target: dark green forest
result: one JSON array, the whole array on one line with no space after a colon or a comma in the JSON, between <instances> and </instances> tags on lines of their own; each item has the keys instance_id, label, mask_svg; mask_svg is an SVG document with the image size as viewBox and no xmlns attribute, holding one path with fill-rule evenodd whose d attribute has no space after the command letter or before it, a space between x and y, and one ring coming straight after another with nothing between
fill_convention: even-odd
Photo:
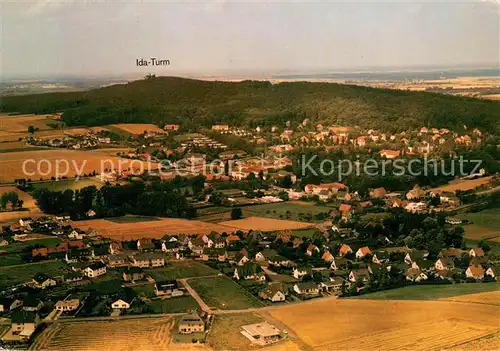
<instances>
[{"instance_id":1,"label":"dark green forest","mask_svg":"<svg viewBox=\"0 0 500 351\"><path fill-rule=\"evenodd\" d=\"M158 77L82 92L54 93L33 95L2 97L0 104L0 111L6 112L33 113L37 114L63 112L63 119L69 126L82 125L94 126L115 123L181 123L185 130L193 130L216 123L227 123L240 126L281 125L288 120L297 124L306 117L315 122L342 125L355 125L392 132L425 126L442 127L462 131L464 125L494 132L498 131L500 126L500 103L470 98L463 98L423 92L398 91L329 83L294 82L275 84L257 81L229 82L213 82L171 77Z\"/></svg>"}]
</instances>

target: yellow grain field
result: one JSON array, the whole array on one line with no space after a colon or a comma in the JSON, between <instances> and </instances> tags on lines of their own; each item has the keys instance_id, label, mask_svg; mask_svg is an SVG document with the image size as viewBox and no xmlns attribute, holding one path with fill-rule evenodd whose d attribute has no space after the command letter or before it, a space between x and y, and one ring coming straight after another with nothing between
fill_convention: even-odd
<instances>
[{"instance_id":1,"label":"yellow grain field","mask_svg":"<svg viewBox=\"0 0 500 351\"><path fill-rule=\"evenodd\" d=\"M475 179L467 180L462 180L456 181L440 187L431 189L431 191L442 192L454 192L458 190L462 190L463 191L468 190L472 190L479 186L489 184L493 176L483 177Z\"/></svg>"},{"instance_id":2,"label":"yellow grain field","mask_svg":"<svg viewBox=\"0 0 500 351\"><path fill-rule=\"evenodd\" d=\"M447 301L377 301L348 299L342 300L329 299L287 306L270 311L271 315L285 324L305 343L317 350L440 350L466 343L491 334L500 329L499 320L500 306L473 303L463 303Z\"/></svg>"},{"instance_id":3,"label":"yellow grain field","mask_svg":"<svg viewBox=\"0 0 500 351\"><path fill-rule=\"evenodd\" d=\"M124 320L110 321L94 321L71 323L59 323L53 324L41 333L32 345L31 350L56 351L68 350L77 351L93 351L97 350L116 351L135 351L139 350L152 351L172 350L169 346L171 337L171 330L174 325L174 321L167 318L149 318L147 319Z\"/></svg>"},{"instance_id":4,"label":"yellow grain field","mask_svg":"<svg viewBox=\"0 0 500 351\"><path fill-rule=\"evenodd\" d=\"M237 220L223 221L218 224L243 230L256 230L265 231L284 230L288 230L309 228L313 226L313 224L295 221L286 220L282 220L260 217L248 217L246 218Z\"/></svg>"},{"instance_id":5,"label":"yellow grain field","mask_svg":"<svg viewBox=\"0 0 500 351\"><path fill-rule=\"evenodd\" d=\"M134 135L138 135L142 134L146 131L147 132L153 132L161 134L165 133L166 132L155 125L151 124L114 124L111 126L117 128Z\"/></svg>"}]
</instances>

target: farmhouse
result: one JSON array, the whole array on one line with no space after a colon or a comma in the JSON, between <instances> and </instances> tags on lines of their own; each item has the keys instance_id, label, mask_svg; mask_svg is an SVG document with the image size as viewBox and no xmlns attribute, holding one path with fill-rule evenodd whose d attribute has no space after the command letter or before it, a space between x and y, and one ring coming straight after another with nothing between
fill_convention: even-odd
<instances>
[{"instance_id":1,"label":"farmhouse","mask_svg":"<svg viewBox=\"0 0 500 351\"><path fill-rule=\"evenodd\" d=\"M435 262L435 266L436 270L449 270L455 268L454 263L452 258L440 258Z\"/></svg>"},{"instance_id":2,"label":"farmhouse","mask_svg":"<svg viewBox=\"0 0 500 351\"><path fill-rule=\"evenodd\" d=\"M69 300L62 300L58 301L55 305L55 309L58 311L64 312L67 311L72 311L77 309L80 303L79 299L73 299Z\"/></svg>"},{"instance_id":3,"label":"farmhouse","mask_svg":"<svg viewBox=\"0 0 500 351\"><path fill-rule=\"evenodd\" d=\"M197 313L193 313L184 316L179 320L178 327L178 332L181 334L203 333L205 329L205 325L203 321Z\"/></svg>"},{"instance_id":4,"label":"farmhouse","mask_svg":"<svg viewBox=\"0 0 500 351\"><path fill-rule=\"evenodd\" d=\"M241 334L242 334L251 341L252 344L261 345L261 346L277 342L281 340L280 332L277 328L270 324L266 322L260 323L242 326Z\"/></svg>"},{"instance_id":5,"label":"farmhouse","mask_svg":"<svg viewBox=\"0 0 500 351\"><path fill-rule=\"evenodd\" d=\"M356 258L360 259L368 255L372 255L372 253L369 247L365 246L358 249L356 253Z\"/></svg>"},{"instance_id":6,"label":"farmhouse","mask_svg":"<svg viewBox=\"0 0 500 351\"><path fill-rule=\"evenodd\" d=\"M349 274L349 281L354 282L360 281L365 282L369 280L370 274L368 269L366 268L360 268L362 269L358 269L352 270Z\"/></svg>"},{"instance_id":7,"label":"farmhouse","mask_svg":"<svg viewBox=\"0 0 500 351\"><path fill-rule=\"evenodd\" d=\"M10 316L11 322L11 330L13 335L17 335L23 339L28 340L40 323L40 318L36 312L29 312L20 310L15 312Z\"/></svg>"},{"instance_id":8,"label":"farmhouse","mask_svg":"<svg viewBox=\"0 0 500 351\"><path fill-rule=\"evenodd\" d=\"M113 302L111 304L111 308L115 310L121 310L130 308L130 303L124 298L120 298L113 300Z\"/></svg>"},{"instance_id":9,"label":"farmhouse","mask_svg":"<svg viewBox=\"0 0 500 351\"><path fill-rule=\"evenodd\" d=\"M44 289L51 286L55 286L57 283L55 280L42 273L39 273L34 277L32 282L34 287L40 289Z\"/></svg>"},{"instance_id":10,"label":"farmhouse","mask_svg":"<svg viewBox=\"0 0 500 351\"><path fill-rule=\"evenodd\" d=\"M470 265L467 269L465 273L467 278L479 279L483 279L485 274L485 272L482 266L478 264L479 265Z\"/></svg>"},{"instance_id":11,"label":"farmhouse","mask_svg":"<svg viewBox=\"0 0 500 351\"><path fill-rule=\"evenodd\" d=\"M293 286L293 290L298 294L301 295L310 296L314 296L319 295L319 289L317 284L312 282L309 282L305 283L297 283Z\"/></svg>"},{"instance_id":12,"label":"farmhouse","mask_svg":"<svg viewBox=\"0 0 500 351\"><path fill-rule=\"evenodd\" d=\"M428 276L417 268L409 268L406 272L405 277L406 275L406 280L417 282L421 281L422 280L427 280L428 278Z\"/></svg>"},{"instance_id":13,"label":"farmhouse","mask_svg":"<svg viewBox=\"0 0 500 351\"><path fill-rule=\"evenodd\" d=\"M106 274L106 266L101 262L97 262L90 265L83 269L83 274L89 278L93 278Z\"/></svg>"},{"instance_id":14,"label":"farmhouse","mask_svg":"<svg viewBox=\"0 0 500 351\"><path fill-rule=\"evenodd\" d=\"M285 301L285 295L284 290L282 284L278 283L271 283L273 284L269 284L267 288L259 293L259 296L264 299L268 300L272 302L280 302Z\"/></svg>"},{"instance_id":15,"label":"farmhouse","mask_svg":"<svg viewBox=\"0 0 500 351\"><path fill-rule=\"evenodd\" d=\"M482 248L476 247L475 248L471 248L469 252L469 256L472 257L484 257L485 255L485 254Z\"/></svg>"},{"instance_id":16,"label":"farmhouse","mask_svg":"<svg viewBox=\"0 0 500 351\"><path fill-rule=\"evenodd\" d=\"M184 293L180 288L177 281L175 280L168 280L166 281L159 281L155 282L154 291L155 289L155 294L160 297L173 297L182 296Z\"/></svg>"}]
</instances>

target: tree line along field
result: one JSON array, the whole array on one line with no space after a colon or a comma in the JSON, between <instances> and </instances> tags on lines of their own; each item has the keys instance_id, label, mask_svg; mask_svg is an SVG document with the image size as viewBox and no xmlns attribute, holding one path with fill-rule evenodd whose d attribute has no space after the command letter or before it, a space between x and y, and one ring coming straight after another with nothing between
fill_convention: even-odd
<instances>
[{"instance_id":1,"label":"tree line along field","mask_svg":"<svg viewBox=\"0 0 500 351\"><path fill-rule=\"evenodd\" d=\"M223 309L242 309L259 307L263 307L264 305L260 300L252 295L239 285L229 278L224 276L217 277L203 278L190 279L189 284L198 294L208 306Z\"/></svg>"},{"instance_id":2,"label":"tree line along field","mask_svg":"<svg viewBox=\"0 0 500 351\"><path fill-rule=\"evenodd\" d=\"M399 350L403 349L420 350L431 350L446 349L487 336L499 330L498 321L500 296L497 295L495 304L460 303L449 301L406 301L346 299L325 299L307 303L288 305L268 311L272 317L282 322L304 342L314 350L338 350L340 344L344 350ZM325 323L325 321L336 321L331 323Z\"/></svg>"}]
</instances>

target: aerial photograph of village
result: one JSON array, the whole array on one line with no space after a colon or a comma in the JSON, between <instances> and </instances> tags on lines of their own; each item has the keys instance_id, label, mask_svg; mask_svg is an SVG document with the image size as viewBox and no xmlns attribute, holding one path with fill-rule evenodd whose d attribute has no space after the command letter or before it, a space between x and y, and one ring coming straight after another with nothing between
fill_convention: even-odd
<instances>
[{"instance_id":1,"label":"aerial photograph of village","mask_svg":"<svg viewBox=\"0 0 500 351\"><path fill-rule=\"evenodd\" d=\"M0 1L1 36L0 125L0 350L160 351L259 350L265 351L500 350L500 3L496 1L299 1L125 1Z\"/></svg>"}]
</instances>

